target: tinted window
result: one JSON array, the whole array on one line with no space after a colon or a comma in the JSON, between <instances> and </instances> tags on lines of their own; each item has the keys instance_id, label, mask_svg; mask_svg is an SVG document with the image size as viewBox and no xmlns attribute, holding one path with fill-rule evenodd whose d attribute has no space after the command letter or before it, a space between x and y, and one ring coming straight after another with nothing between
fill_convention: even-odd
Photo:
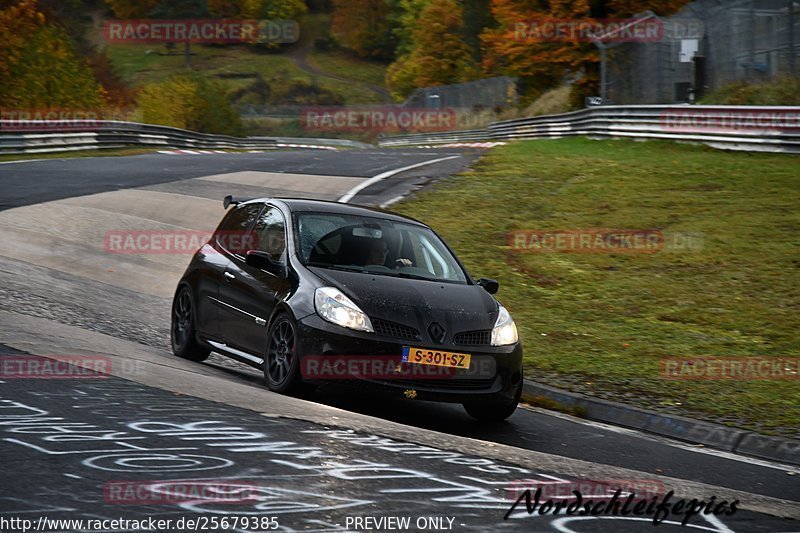
<instances>
[{"instance_id":1,"label":"tinted window","mask_svg":"<svg viewBox=\"0 0 800 533\"><path fill-rule=\"evenodd\" d=\"M264 212L259 217L253 229L253 240L258 250L269 253L273 260L286 264L286 240L285 225L283 217L280 211L276 208L268 206Z\"/></svg>"},{"instance_id":2,"label":"tinted window","mask_svg":"<svg viewBox=\"0 0 800 533\"><path fill-rule=\"evenodd\" d=\"M231 211L223 220L216 232L216 237L217 243L229 252L240 255L245 255L247 250L254 248L253 244L248 244L247 234L249 230L259 213L263 209L263 204L246 204Z\"/></svg>"},{"instance_id":3,"label":"tinted window","mask_svg":"<svg viewBox=\"0 0 800 533\"><path fill-rule=\"evenodd\" d=\"M429 228L411 223L397 222L376 217L369 217L323 213L301 213L296 216L296 230L300 259L305 265L392 276L418 278L440 281L467 283L465 274L445 245Z\"/></svg>"}]
</instances>

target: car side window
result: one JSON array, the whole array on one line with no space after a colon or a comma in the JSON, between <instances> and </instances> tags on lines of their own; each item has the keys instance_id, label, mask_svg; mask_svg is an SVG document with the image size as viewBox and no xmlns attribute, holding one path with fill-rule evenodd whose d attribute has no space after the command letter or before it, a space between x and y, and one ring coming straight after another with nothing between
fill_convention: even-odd
<instances>
[{"instance_id":1,"label":"car side window","mask_svg":"<svg viewBox=\"0 0 800 533\"><path fill-rule=\"evenodd\" d=\"M268 206L265 210L258 218L253 230L255 243L258 250L266 252L270 254L273 260L282 264L286 264L287 249L286 242L286 227L284 219L279 209Z\"/></svg>"},{"instance_id":2,"label":"car side window","mask_svg":"<svg viewBox=\"0 0 800 533\"><path fill-rule=\"evenodd\" d=\"M256 248L255 243L249 242L252 240L248 232L256 218L264 206L256 203L257 204L248 204L238 207L229 213L223 220L215 233L216 241L222 248L231 253L237 255L244 256L248 250Z\"/></svg>"}]
</instances>

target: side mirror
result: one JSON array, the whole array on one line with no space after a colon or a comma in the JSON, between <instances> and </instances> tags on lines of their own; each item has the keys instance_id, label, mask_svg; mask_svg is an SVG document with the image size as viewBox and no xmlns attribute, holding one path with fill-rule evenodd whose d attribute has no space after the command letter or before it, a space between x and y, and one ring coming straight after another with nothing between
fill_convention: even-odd
<instances>
[{"instance_id":1,"label":"side mirror","mask_svg":"<svg viewBox=\"0 0 800 533\"><path fill-rule=\"evenodd\" d=\"M245 262L246 264L265 271L282 278L286 278L286 269L283 265L273 260L270 254L263 251L251 250L246 253Z\"/></svg>"},{"instance_id":2,"label":"side mirror","mask_svg":"<svg viewBox=\"0 0 800 533\"><path fill-rule=\"evenodd\" d=\"M499 284L496 280L484 278L477 279L477 284L480 286L490 294L494 294L498 292L499 288Z\"/></svg>"}]
</instances>

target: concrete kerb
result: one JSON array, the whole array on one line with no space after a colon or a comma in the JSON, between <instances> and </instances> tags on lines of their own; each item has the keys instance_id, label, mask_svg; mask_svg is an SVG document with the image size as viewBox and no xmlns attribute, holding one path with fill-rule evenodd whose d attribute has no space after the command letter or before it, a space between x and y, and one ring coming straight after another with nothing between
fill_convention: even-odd
<instances>
[{"instance_id":1,"label":"concrete kerb","mask_svg":"<svg viewBox=\"0 0 800 533\"><path fill-rule=\"evenodd\" d=\"M800 441L786 438L768 436L745 430L639 408L620 403L596 398L552 387L525 379L522 394L543 397L569 407L580 407L583 412L582 416L588 419L634 429L716 449L793 465L800 465Z\"/></svg>"}]
</instances>

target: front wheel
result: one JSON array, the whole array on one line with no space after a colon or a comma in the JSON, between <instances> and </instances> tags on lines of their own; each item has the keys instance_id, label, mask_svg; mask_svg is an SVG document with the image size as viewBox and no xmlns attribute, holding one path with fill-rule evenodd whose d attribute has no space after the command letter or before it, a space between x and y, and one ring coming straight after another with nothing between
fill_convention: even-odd
<instances>
[{"instance_id":1,"label":"front wheel","mask_svg":"<svg viewBox=\"0 0 800 533\"><path fill-rule=\"evenodd\" d=\"M481 422L488 423L498 423L503 421L510 417L516 410L521 397L523 383L521 379L515 394L514 400L507 404L483 403L464 403L463 406L466 412L472 417Z\"/></svg>"},{"instance_id":2,"label":"front wheel","mask_svg":"<svg viewBox=\"0 0 800 533\"><path fill-rule=\"evenodd\" d=\"M194 300L191 291L188 287L184 286L177 293L173 302L171 317L171 342L173 353L177 356L193 361L200 362L205 360L210 356L210 351L199 344L196 339Z\"/></svg>"},{"instance_id":3,"label":"front wheel","mask_svg":"<svg viewBox=\"0 0 800 533\"><path fill-rule=\"evenodd\" d=\"M297 328L291 317L285 314L281 314L273 322L269 330L263 370L267 387L274 392L283 393L295 392L299 387L299 356L297 352L296 336Z\"/></svg>"}]
</instances>

